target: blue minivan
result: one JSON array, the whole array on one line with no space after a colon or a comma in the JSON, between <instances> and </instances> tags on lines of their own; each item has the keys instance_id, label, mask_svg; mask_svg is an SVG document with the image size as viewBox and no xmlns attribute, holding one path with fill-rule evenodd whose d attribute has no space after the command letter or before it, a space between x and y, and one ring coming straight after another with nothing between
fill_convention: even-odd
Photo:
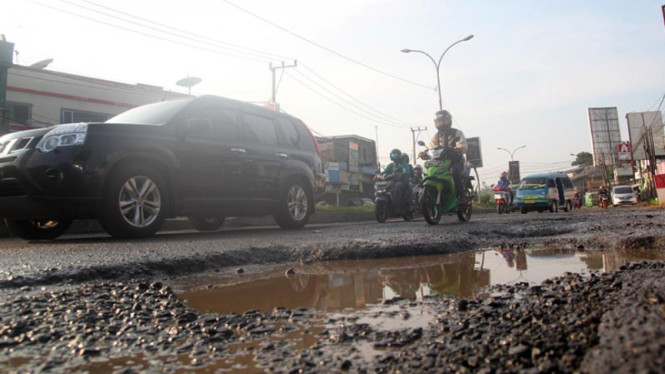
<instances>
[{"instance_id":1,"label":"blue minivan","mask_svg":"<svg viewBox=\"0 0 665 374\"><path fill-rule=\"evenodd\" d=\"M515 199L516 208L520 210L523 214L533 211L541 212L548 210L551 212L557 212L560 206L565 212L572 211L575 192L575 188L567 175L563 173L542 173L528 176L522 179L517 188Z\"/></svg>"}]
</instances>

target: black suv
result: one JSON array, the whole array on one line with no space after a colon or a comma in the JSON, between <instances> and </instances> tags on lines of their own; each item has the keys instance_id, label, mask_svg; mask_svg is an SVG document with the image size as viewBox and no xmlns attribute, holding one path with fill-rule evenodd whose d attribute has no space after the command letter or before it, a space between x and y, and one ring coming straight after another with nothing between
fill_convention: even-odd
<instances>
[{"instance_id":1,"label":"black suv","mask_svg":"<svg viewBox=\"0 0 665 374\"><path fill-rule=\"evenodd\" d=\"M323 191L325 184L318 143L304 123L299 119L250 104L214 96L202 97L156 103L134 108L103 123L68 124L8 134L0 138L0 214L13 234L25 239L53 239L63 234L75 219L97 219L105 230L114 237L133 238L150 236L159 230L166 218L186 215L195 229L206 231L220 229L226 217L273 215L282 228L302 228L314 212L314 198Z\"/></svg>"}]
</instances>

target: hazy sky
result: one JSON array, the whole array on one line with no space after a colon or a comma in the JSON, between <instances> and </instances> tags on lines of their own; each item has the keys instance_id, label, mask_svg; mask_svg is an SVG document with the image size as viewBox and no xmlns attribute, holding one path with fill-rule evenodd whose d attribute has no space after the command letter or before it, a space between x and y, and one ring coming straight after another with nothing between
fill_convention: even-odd
<instances>
[{"instance_id":1,"label":"hazy sky","mask_svg":"<svg viewBox=\"0 0 665 374\"><path fill-rule=\"evenodd\" d=\"M174 82L189 75L203 78L203 82L193 88L193 94L213 94L246 101L264 102L271 98L271 76L267 61L290 64L297 58L299 66L284 71L276 98L286 112L298 116L321 135L357 134L375 140L377 131L381 157L394 147L411 152L411 127L428 127L419 137L429 139L434 133L432 118L438 107L435 66L425 55L399 53L404 48L424 50L437 59L448 46L472 33L476 37L453 47L444 57L440 71L444 107L452 112L455 125L469 137L480 136L485 167L479 170L483 181L494 182L511 157L496 147L511 149L526 145L514 155L522 163L522 174L564 168L575 158L569 154L591 150L587 116L587 107L618 106L622 133L627 140L625 113L656 109L665 91L665 27L661 10L663 0L544 1L342 0L331 1L303 0L196 0L191 1L159 0L10 0L0 13L0 30L15 46L20 64L26 65L48 58L55 59L48 69L131 83L146 83L185 93ZM231 5L236 5L290 31L292 35ZM237 51L252 48L252 56ZM338 56L303 39L334 51ZM166 29L148 21L170 26ZM372 68L402 79L393 78Z\"/></svg>"}]
</instances>

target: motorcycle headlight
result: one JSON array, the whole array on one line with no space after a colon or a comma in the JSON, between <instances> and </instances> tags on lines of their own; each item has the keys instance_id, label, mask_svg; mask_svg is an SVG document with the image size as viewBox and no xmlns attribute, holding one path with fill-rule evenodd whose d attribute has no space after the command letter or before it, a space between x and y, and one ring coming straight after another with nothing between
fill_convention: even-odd
<instances>
[{"instance_id":1,"label":"motorcycle headlight","mask_svg":"<svg viewBox=\"0 0 665 374\"><path fill-rule=\"evenodd\" d=\"M59 147L79 145L83 145L86 137L88 124L72 124L56 126L56 127L45 135L43 137L38 144L37 147L41 152L45 153L50 152Z\"/></svg>"}]
</instances>

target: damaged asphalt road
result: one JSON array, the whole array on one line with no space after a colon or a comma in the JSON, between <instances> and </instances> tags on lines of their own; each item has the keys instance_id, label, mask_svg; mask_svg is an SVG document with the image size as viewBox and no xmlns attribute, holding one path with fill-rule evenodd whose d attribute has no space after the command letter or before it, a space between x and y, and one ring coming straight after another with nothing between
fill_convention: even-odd
<instances>
[{"instance_id":1,"label":"damaged asphalt road","mask_svg":"<svg viewBox=\"0 0 665 374\"><path fill-rule=\"evenodd\" d=\"M494 286L485 298L458 299L431 296L422 301L389 300L385 302L401 309L390 318L407 320L415 314L411 308L426 308L436 319L426 326L385 331L360 321L357 316L330 317L310 310L277 308L269 313L254 311L229 315L203 314L186 306L168 286L169 279L207 271L232 272L239 266L345 259L360 259L454 253L494 247L541 245L576 248L580 250L645 248L656 251L665 249L663 209L628 208L553 214L476 215L468 225L449 218L433 228L423 222L363 223L314 226L292 232L269 228L223 230L214 234L167 233L148 240L129 242L89 236L72 237L52 243L27 243L7 240L0 244L0 293L0 370L81 372L100 367L107 372L213 372L217 369L246 369L250 372L481 372L485 373L614 372L664 372L665 334L665 268L662 262L632 264L615 273L584 276L570 274L539 285ZM317 337L309 347L295 347L283 338L294 330ZM254 341L251 365L229 359L239 354L233 344Z\"/></svg>"},{"instance_id":2,"label":"damaged asphalt road","mask_svg":"<svg viewBox=\"0 0 665 374\"><path fill-rule=\"evenodd\" d=\"M301 230L290 231L273 228L224 229L215 233L181 232L167 232L149 239L128 241L93 235L67 236L53 242L28 242L6 239L0 242L0 289L102 280L121 280L141 278L157 279L225 269L240 266L295 262L307 263L330 260L350 260L455 253L510 244L542 244L588 248L646 248L665 249L665 240L662 235L665 214L662 210L626 209L586 210L555 214L543 213L499 215L493 214L476 214L469 223L460 223L453 217L444 217L438 226L429 226L422 220L409 223L397 220L382 224L374 222L353 222L346 224L313 225Z\"/></svg>"}]
</instances>

